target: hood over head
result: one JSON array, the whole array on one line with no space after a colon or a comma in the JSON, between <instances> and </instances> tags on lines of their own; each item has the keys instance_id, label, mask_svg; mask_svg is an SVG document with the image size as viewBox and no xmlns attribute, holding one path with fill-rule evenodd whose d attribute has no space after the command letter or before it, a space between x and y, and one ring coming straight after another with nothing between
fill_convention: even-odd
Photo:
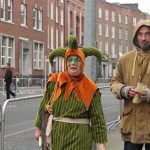
<instances>
[{"instance_id":1,"label":"hood over head","mask_svg":"<svg viewBox=\"0 0 150 150\"><path fill-rule=\"evenodd\" d=\"M133 34L133 42L134 46L138 49L140 49L140 47L137 40L137 31L141 28L139 27L146 26L150 27L150 20L141 20L139 21L138 21L134 29Z\"/></svg>"}]
</instances>

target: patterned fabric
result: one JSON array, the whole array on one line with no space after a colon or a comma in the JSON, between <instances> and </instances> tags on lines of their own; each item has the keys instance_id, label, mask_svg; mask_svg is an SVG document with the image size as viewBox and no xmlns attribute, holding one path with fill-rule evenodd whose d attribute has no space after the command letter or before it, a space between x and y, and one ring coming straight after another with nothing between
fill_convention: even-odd
<instances>
[{"instance_id":1,"label":"patterned fabric","mask_svg":"<svg viewBox=\"0 0 150 150\"><path fill-rule=\"evenodd\" d=\"M88 110L87 111L83 101L78 101L76 97L75 91L73 90L68 100L66 102L64 99L64 92L62 92L60 96L56 102L54 102L53 107L53 113L54 117L59 117L80 118L87 118L91 120L91 127L90 125L78 124L73 124L53 121L52 140L52 150L91 150L92 142L93 139L95 143L103 143L107 142L107 135L106 126L104 118L104 116L101 104L100 95L99 91L97 90L92 99L90 106ZM49 98L53 88L54 88L54 83L50 82L50 86L48 86L48 92L46 92L41 102L37 116L35 122L35 126L39 128L41 127L41 112L44 110Z\"/></svg>"}]
</instances>

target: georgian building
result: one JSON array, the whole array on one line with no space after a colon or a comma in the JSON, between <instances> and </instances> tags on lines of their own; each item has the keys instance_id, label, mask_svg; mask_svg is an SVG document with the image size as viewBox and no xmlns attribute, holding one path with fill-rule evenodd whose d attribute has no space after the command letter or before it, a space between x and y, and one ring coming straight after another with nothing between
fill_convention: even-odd
<instances>
[{"instance_id":1,"label":"georgian building","mask_svg":"<svg viewBox=\"0 0 150 150\"><path fill-rule=\"evenodd\" d=\"M64 71L64 60L61 56L54 59L54 67L50 67L48 60L48 55L51 50L55 49L60 46L67 47L68 43L67 39L70 34L75 34L78 40L79 46L83 46L84 37L87 33L84 33L84 20L87 18L84 18L84 0L30 0L32 1L24 0L0 0L0 7L1 8L0 15L0 55L1 59L0 64L0 78L4 77L5 71L5 66L8 61L10 63L14 73L18 71L19 77L28 77L29 75L36 76L41 76L47 75L51 72L60 72ZM108 54L111 56L106 59L108 60L103 60L101 67L97 66L97 78L111 78L115 70L117 62L121 54L123 54L134 49L134 47L132 44L132 35L134 27L137 21L141 19L149 19L150 15L146 13L139 10L137 3L133 4L110 3L103 0L96 0L95 15L92 17L96 17L96 47L100 49L103 54Z\"/></svg>"},{"instance_id":2,"label":"georgian building","mask_svg":"<svg viewBox=\"0 0 150 150\"><path fill-rule=\"evenodd\" d=\"M31 75L40 76L38 75L43 75L44 71L44 55L48 55L47 40L47 23L48 25L47 16L47 1L35 0L1 0L0 3L0 9L1 7L0 16L0 61L0 76L4 78L5 70L5 66L7 62L10 63L14 73L18 72L20 78L21 77L26 77Z\"/></svg>"},{"instance_id":3,"label":"georgian building","mask_svg":"<svg viewBox=\"0 0 150 150\"><path fill-rule=\"evenodd\" d=\"M76 35L78 42L80 46L83 46L84 30L84 4L83 0L57 0L59 1L53 0L49 0L50 7L49 8L50 15L49 20L49 42L49 46L50 50L57 48L61 46L66 47L68 46L68 37L71 33L72 34ZM63 71L64 71L64 60L62 57L58 57L54 59L54 66L52 69L50 65L50 70L53 72L57 72L59 73Z\"/></svg>"},{"instance_id":4,"label":"georgian building","mask_svg":"<svg viewBox=\"0 0 150 150\"><path fill-rule=\"evenodd\" d=\"M117 62L120 56L125 53L134 49L134 47L132 43L132 35L134 28L134 27L139 20L144 19L150 19L150 15L146 13L139 10L138 7L138 3L129 4L113 3L106 2L105 0L97 0L96 3L96 45L102 52L105 55L109 54L109 56L107 60L103 60L103 61L100 68L97 68L98 71L97 78L111 78L113 75L115 71Z\"/></svg>"}]
</instances>

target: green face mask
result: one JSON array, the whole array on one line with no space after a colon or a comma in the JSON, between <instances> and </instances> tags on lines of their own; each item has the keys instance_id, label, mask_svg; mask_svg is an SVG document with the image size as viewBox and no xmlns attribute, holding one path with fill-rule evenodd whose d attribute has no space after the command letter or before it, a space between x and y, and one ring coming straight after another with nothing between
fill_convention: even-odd
<instances>
[{"instance_id":1,"label":"green face mask","mask_svg":"<svg viewBox=\"0 0 150 150\"><path fill-rule=\"evenodd\" d=\"M69 58L68 56L67 62L67 66L70 67L70 63L73 62L74 62L75 65L78 66L80 62L80 58L78 57L75 58L71 56Z\"/></svg>"}]
</instances>

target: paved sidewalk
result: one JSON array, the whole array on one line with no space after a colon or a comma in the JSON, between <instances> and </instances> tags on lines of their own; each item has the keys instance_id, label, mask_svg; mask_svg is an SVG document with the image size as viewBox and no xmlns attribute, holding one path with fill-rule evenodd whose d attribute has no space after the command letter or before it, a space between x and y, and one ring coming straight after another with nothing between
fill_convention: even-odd
<instances>
[{"instance_id":1,"label":"paved sidewalk","mask_svg":"<svg viewBox=\"0 0 150 150\"><path fill-rule=\"evenodd\" d=\"M116 130L109 133L108 134L108 143L106 143L106 149L109 150L123 150L124 147L124 143L121 138L121 133L120 135L119 129Z\"/></svg>"}]
</instances>

